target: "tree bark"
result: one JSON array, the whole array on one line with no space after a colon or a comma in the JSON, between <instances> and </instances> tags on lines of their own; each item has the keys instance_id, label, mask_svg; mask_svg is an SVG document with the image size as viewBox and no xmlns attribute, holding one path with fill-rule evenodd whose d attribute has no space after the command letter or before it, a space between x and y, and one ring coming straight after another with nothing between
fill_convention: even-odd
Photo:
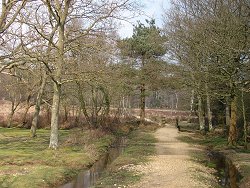
<instances>
[{"instance_id":1,"label":"tree bark","mask_svg":"<svg viewBox=\"0 0 250 188\"><path fill-rule=\"evenodd\" d=\"M92 103L93 101L92 108L92 114L91 123L96 129L98 126L98 107L97 92L98 92L96 87L94 86L93 85L91 90L92 94Z\"/></svg>"},{"instance_id":2,"label":"tree bark","mask_svg":"<svg viewBox=\"0 0 250 188\"><path fill-rule=\"evenodd\" d=\"M64 107L64 122L67 122L68 120L68 115L69 113L67 108L67 104L64 104L63 109Z\"/></svg>"},{"instance_id":3,"label":"tree bark","mask_svg":"<svg viewBox=\"0 0 250 188\"><path fill-rule=\"evenodd\" d=\"M177 93L175 93L176 101L175 109L178 110L178 108L179 98Z\"/></svg>"},{"instance_id":4,"label":"tree bark","mask_svg":"<svg viewBox=\"0 0 250 188\"><path fill-rule=\"evenodd\" d=\"M110 98L108 90L103 87L101 87L101 90L103 94L104 100L104 115L106 118L109 114L110 110ZM123 110L124 108L124 97L123 99Z\"/></svg>"},{"instance_id":5,"label":"tree bark","mask_svg":"<svg viewBox=\"0 0 250 188\"><path fill-rule=\"evenodd\" d=\"M27 123L26 118L27 120L27 115L29 110L32 105L30 103L30 97L32 96L29 96L26 102L25 109L24 113L23 114L22 121L21 119L22 126L25 126Z\"/></svg>"},{"instance_id":6,"label":"tree bark","mask_svg":"<svg viewBox=\"0 0 250 188\"><path fill-rule=\"evenodd\" d=\"M192 114L194 111L194 106L193 108L194 104L194 90L192 90L191 94L190 107L190 113Z\"/></svg>"},{"instance_id":7,"label":"tree bark","mask_svg":"<svg viewBox=\"0 0 250 188\"><path fill-rule=\"evenodd\" d=\"M80 103L80 107L83 112L84 115L87 122L89 126L92 126L92 124L88 113L86 107L86 105L82 91L82 87L80 83L78 82L76 82L76 83L78 87L78 99Z\"/></svg>"},{"instance_id":8,"label":"tree bark","mask_svg":"<svg viewBox=\"0 0 250 188\"><path fill-rule=\"evenodd\" d=\"M71 1L67 0L69 1L64 1L60 3L59 1L55 1L55 7L52 8L51 4L46 4L50 13L50 14L54 16L58 25L58 34L57 51L56 56L57 54L57 59L55 63L55 75L53 80L54 84L54 88L52 108L51 125L51 132L49 148L56 149L57 149L58 145L58 125L60 101L61 93L61 82L62 76L63 66L65 62L64 60L65 50L65 27L66 21L69 11L69 9ZM54 8L57 9L53 13Z\"/></svg>"},{"instance_id":9,"label":"tree bark","mask_svg":"<svg viewBox=\"0 0 250 188\"><path fill-rule=\"evenodd\" d=\"M50 139L49 148L53 149L57 149L58 147L58 127L59 113L60 101L61 89L61 85L54 83L54 87L53 100L51 116L51 132Z\"/></svg>"},{"instance_id":10,"label":"tree bark","mask_svg":"<svg viewBox=\"0 0 250 188\"><path fill-rule=\"evenodd\" d=\"M188 118L188 122L190 122L191 118L192 114L193 116L194 108L194 90L192 90L191 93L190 106L190 113Z\"/></svg>"},{"instance_id":11,"label":"tree bark","mask_svg":"<svg viewBox=\"0 0 250 188\"><path fill-rule=\"evenodd\" d=\"M41 106L42 96L45 88L47 76L45 70L42 77L42 82L38 93L37 96L36 100L35 111L33 117L31 128L31 135L33 138L36 137L36 132L38 125L39 115Z\"/></svg>"},{"instance_id":12,"label":"tree bark","mask_svg":"<svg viewBox=\"0 0 250 188\"><path fill-rule=\"evenodd\" d=\"M20 103L20 99L17 103L16 100L17 99L13 99L11 102L11 111L8 117L7 127L10 128L12 124L14 114L16 110Z\"/></svg>"},{"instance_id":13,"label":"tree bark","mask_svg":"<svg viewBox=\"0 0 250 188\"><path fill-rule=\"evenodd\" d=\"M235 95L232 97L231 106L231 115L229 131L228 140L228 145L231 146L236 146L237 132L237 98Z\"/></svg>"},{"instance_id":14,"label":"tree bark","mask_svg":"<svg viewBox=\"0 0 250 188\"><path fill-rule=\"evenodd\" d=\"M230 109L229 100L227 96L226 101L226 110L225 108L226 112L225 111L226 115L225 113L226 117L226 124L225 122L226 126L224 126L224 132L226 136L228 133L228 132L230 125Z\"/></svg>"},{"instance_id":15,"label":"tree bark","mask_svg":"<svg viewBox=\"0 0 250 188\"><path fill-rule=\"evenodd\" d=\"M212 131L213 127L212 122L212 115L210 103L210 96L208 91L208 87L207 83L205 84L206 90L206 97L207 109L207 113L208 121L209 131Z\"/></svg>"},{"instance_id":16,"label":"tree bark","mask_svg":"<svg viewBox=\"0 0 250 188\"><path fill-rule=\"evenodd\" d=\"M248 149L247 139L247 135L248 131L247 128L246 113L244 101L244 93L245 92L241 91L241 97L242 109L243 123L244 127L243 125L244 129L244 148L247 149Z\"/></svg>"},{"instance_id":17,"label":"tree bark","mask_svg":"<svg viewBox=\"0 0 250 188\"><path fill-rule=\"evenodd\" d=\"M145 121L145 107L146 103L145 99L146 95L145 80L145 69L144 71L145 63L145 57L143 56L141 60L141 67L142 65L141 69L142 75L141 79L140 92L140 124L143 125L144 125Z\"/></svg>"},{"instance_id":18,"label":"tree bark","mask_svg":"<svg viewBox=\"0 0 250 188\"><path fill-rule=\"evenodd\" d=\"M61 82L62 72L64 61L64 43L65 38L64 34L65 20L68 13L68 7L65 7L64 13L62 12L62 8L58 3L57 6L57 10L59 10L60 15L59 15L62 19L59 20L58 35L59 35L58 39L57 52L58 59L56 62L56 74L54 78L53 96L51 120L51 131L49 148L56 149L57 149L58 145L58 125L60 101L61 93Z\"/></svg>"},{"instance_id":19,"label":"tree bark","mask_svg":"<svg viewBox=\"0 0 250 188\"><path fill-rule=\"evenodd\" d=\"M198 96L198 110L199 124L200 131L204 131L205 125L205 120L203 114L202 99L199 93Z\"/></svg>"},{"instance_id":20,"label":"tree bark","mask_svg":"<svg viewBox=\"0 0 250 188\"><path fill-rule=\"evenodd\" d=\"M140 124L143 125L144 125L145 121L145 93L146 89L145 88L145 84L143 83L141 84L140 93Z\"/></svg>"},{"instance_id":21,"label":"tree bark","mask_svg":"<svg viewBox=\"0 0 250 188\"><path fill-rule=\"evenodd\" d=\"M11 112L8 116L7 127L10 128L11 127L14 114L14 112L12 109Z\"/></svg>"}]
</instances>

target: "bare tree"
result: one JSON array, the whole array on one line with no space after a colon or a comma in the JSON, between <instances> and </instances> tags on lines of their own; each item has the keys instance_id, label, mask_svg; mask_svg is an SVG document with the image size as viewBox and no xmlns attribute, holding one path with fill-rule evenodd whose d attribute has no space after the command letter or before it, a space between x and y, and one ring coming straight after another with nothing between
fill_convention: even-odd
<instances>
[{"instance_id":1,"label":"bare tree","mask_svg":"<svg viewBox=\"0 0 250 188\"><path fill-rule=\"evenodd\" d=\"M231 110L228 140L229 145L235 145L237 138L237 101L239 89L244 85L247 87L248 80L247 76L243 76L250 70L246 67L249 61L249 23L245 20L249 19L249 2L244 0L240 1L228 0L224 0L218 1L214 0L210 1L204 0L200 1L196 0L179 0L173 2L173 8L166 18L166 22L168 27L166 30L170 39L168 45L170 49L172 57L181 63L185 68L184 70L191 72L192 84L193 88L200 93L199 98L206 96L207 106L207 116L209 120L209 127L211 130L211 114L210 97L228 99Z\"/></svg>"},{"instance_id":2,"label":"bare tree","mask_svg":"<svg viewBox=\"0 0 250 188\"><path fill-rule=\"evenodd\" d=\"M20 12L24 7L28 1L29 0L20 0L22 1L14 0L2 0L1 12L0 19L0 34L1 34L9 28L10 26L15 20Z\"/></svg>"},{"instance_id":3,"label":"bare tree","mask_svg":"<svg viewBox=\"0 0 250 188\"><path fill-rule=\"evenodd\" d=\"M73 42L82 38L88 35L98 35L102 31L109 29L112 24L111 18L119 18L119 11L124 10L132 10L134 5L133 3L128 0L116 1L87 1L87 2L79 0L74 1L72 0L57 0L53 1L43 0L42 3L34 3L33 7L36 11L31 22L25 22L33 31L50 44L52 48L50 52L53 56L50 55L51 58L46 60L43 58L40 59L45 65L49 74L49 78L53 81L53 96L51 122L51 134L49 147L55 150L58 146L58 124L60 100L62 89L62 85L73 80L64 76L69 73L67 67L68 63L73 63L70 51ZM79 26L76 31L70 26L78 20Z\"/></svg>"}]
</instances>

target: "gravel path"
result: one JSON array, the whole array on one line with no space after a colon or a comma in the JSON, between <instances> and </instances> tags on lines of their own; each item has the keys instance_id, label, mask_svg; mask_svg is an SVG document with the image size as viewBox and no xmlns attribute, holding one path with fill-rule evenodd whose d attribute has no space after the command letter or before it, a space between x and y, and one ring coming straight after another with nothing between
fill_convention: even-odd
<instances>
[{"instance_id":1,"label":"gravel path","mask_svg":"<svg viewBox=\"0 0 250 188\"><path fill-rule=\"evenodd\" d=\"M178 135L184 133L178 133L177 129L173 126L167 125L166 127L158 129L154 134L158 141L156 145L157 153L155 156L151 156L150 162L144 165L137 165L132 168L139 173L143 173L144 175L141 181L137 184L129 187L138 188L190 188L198 188L213 187L210 185L210 181L214 181L214 177L210 173L211 169L209 169L197 163L191 159L190 155L190 151L200 152L199 150L191 146L186 143L182 142L177 139Z\"/></svg>"}]
</instances>

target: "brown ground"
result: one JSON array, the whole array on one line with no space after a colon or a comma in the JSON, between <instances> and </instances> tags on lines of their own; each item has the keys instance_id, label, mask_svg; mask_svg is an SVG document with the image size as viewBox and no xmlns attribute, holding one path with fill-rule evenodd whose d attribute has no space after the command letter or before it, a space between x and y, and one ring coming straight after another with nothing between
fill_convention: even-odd
<instances>
[{"instance_id":1,"label":"brown ground","mask_svg":"<svg viewBox=\"0 0 250 188\"><path fill-rule=\"evenodd\" d=\"M211 174L211 170L192 160L190 156L191 151L200 152L200 150L191 146L186 143L182 142L177 139L178 135L184 133L178 133L177 129L173 126L167 125L166 127L159 129L154 133L159 142L156 144L157 154L151 157L149 162L144 165L138 165L132 168L139 173L143 173L144 175L141 181L137 184L129 187L138 188L179 188L183 187L188 188L198 188L213 187L210 182L216 182L215 178Z\"/></svg>"}]
</instances>

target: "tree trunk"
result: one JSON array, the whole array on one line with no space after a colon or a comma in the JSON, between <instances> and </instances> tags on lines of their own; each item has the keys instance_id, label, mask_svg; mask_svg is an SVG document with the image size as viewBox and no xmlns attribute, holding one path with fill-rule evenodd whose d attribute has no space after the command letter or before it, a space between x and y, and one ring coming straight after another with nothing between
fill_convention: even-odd
<instances>
[{"instance_id":1,"label":"tree trunk","mask_svg":"<svg viewBox=\"0 0 250 188\"><path fill-rule=\"evenodd\" d=\"M126 112L125 99L124 95L123 97L122 95L122 114L120 114L124 117Z\"/></svg>"},{"instance_id":2,"label":"tree trunk","mask_svg":"<svg viewBox=\"0 0 250 188\"><path fill-rule=\"evenodd\" d=\"M91 89L92 95L92 104L93 102L92 107L92 116L91 120L92 118L91 124L94 125L95 128L99 127L98 126L98 105L97 94L97 90L95 86L92 86L92 91Z\"/></svg>"},{"instance_id":3,"label":"tree trunk","mask_svg":"<svg viewBox=\"0 0 250 188\"><path fill-rule=\"evenodd\" d=\"M51 121L51 106L50 107L47 103L46 108L46 117L48 118L46 118L48 121L48 123L52 123L50 122L52 121L49 122L50 119Z\"/></svg>"},{"instance_id":4,"label":"tree trunk","mask_svg":"<svg viewBox=\"0 0 250 188\"><path fill-rule=\"evenodd\" d=\"M175 109L178 110L178 108L179 98L177 93L175 93L176 101Z\"/></svg>"},{"instance_id":5,"label":"tree trunk","mask_svg":"<svg viewBox=\"0 0 250 188\"><path fill-rule=\"evenodd\" d=\"M144 125L145 121L145 93L146 89L145 88L145 84L143 84L145 83L141 84L140 93L140 124L143 125Z\"/></svg>"},{"instance_id":6,"label":"tree trunk","mask_svg":"<svg viewBox=\"0 0 250 188\"><path fill-rule=\"evenodd\" d=\"M171 99L171 116L173 116L174 106L174 99L173 95L170 95Z\"/></svg>"},{"instance_id":7,"label":"tree trunk","mask_svg":"<svg viewBox=\"0 0 250 188\"><path fill-rule=\"evenodd\" d=\"M110 112L110 98L108 90L107 90L104 88L102 88L102 90L104 97L104 105L105 107L104 114L106 118L109 114ZM124 108L124 97L123 99L123 110Z\"/></svg>"},{"instance_id":8,"label":"tree trunk","mask_svg":"<svg viewBox=\"0 0 250 188\"><path fill-rule=\"evenodd\" d=\"M24 126L27 124L27 123L26 118L27 120L27 115L29 110L32 105L31 106L29 102L27 102L23 116L21 122L23 127Z\"/></svg>"},{"instance_id":9,"label":"tree trunk","mask_svg":"<svg viewBox=\"0 0 250 188\"><path fill-rule=\"evenodd\" d=\"M192 114L194 110L193 105L194 107L194 90L192 90L191 95L190 106L190 110L191 114Z\"/></svg>"},{"instance_id":10,"label":"tree trunk","mask_svg":"<svg viewBox=\"0 0 250 188\"><path fill-rule=\"evenodd\" d=\"M46 71L43 71L42 80L42 82L36 98L36 102L35 111L33 115L33 117L30 130L31 134L31 137L36 137L36 132L38 125L39 116L41 107L42 100L42 96L46 85L47 76Z\"/></svg>"},{"instance_id":11,"label":"tree trunk","mask_svg":"<svg viewBox=\"0 0 250 188\"><path fill-rule=\"evenodd\" d=\"M44 70L42 77L42 81L39 91L37 95L35 107L35 111L33 117L31 128L31 135L33 138L36 137L36 132L38 125L39 115L41 106L42 96L45 88L47 76L45 71Z\"/></svg>"},{"instance_id":12,"label":"tree trunk","mask_svg":"<svg viewBox=\"0 0 250 188\"><path fill-rule=\"evenodd\" d=\"M146 95L145 80L145 57L143 56L141 60L141 74L142 78L141 76L140 92L140 124L143 125L144 125L145 121L145 111L146 103L145 99Z\"/></svg>"},{"instance_id":13,"label":"tree trunk","mask_svg":"<svg viewBox=\"0 0 250 188\"><path fill-rule=\"evenodd\" d=\"M202 100L201 96L199 94L198 97L198 110L199 124L200 131L204 131L205 125L205 120L203 115Z\"/></svg>"},{"instance_id":14,"label":"tree trunk","mask_svg":"<svg viewBox=\"0 0 250 188\"><path fill-rule=\"evenodd\" d=\"M128 95L127 100L128 108L131 109L132 108L131 105L131 97L129 96Z\"/></svg>"},{"instance_id":15,"label":"tree trunk","mask_svg":"<svg viewBox=\"0 0 250 188\"><path fill-rule=\"evenodd\" d=\"M192 114L193 116L194 108L194 90L192 90L191 93L190 106L190 114L188 120L189 123L191 119Z\"/></svg>"},{"instance_id":16,"label":"tree trunk","mask_svg":"<svg viewBox=\"0 0 250 188\"><path fill-rule=\"evenodd\" d=\"M10 128L11 127L14 114L14 112L12 109L11 112L8 116L7 127Z\"/></svg>"},{"instance_id":17,"label":"tree trunk","mask_svg":"<svg viewBox=\"0 0 250 188\"><path fill-rule=\"evenodd\" d=\"M224 134L227 135L228 133L228 132L230 125L230 109L229 100L227 96L226 101L226 110L225 108L226 112L226 124L225 122L226 126L224 126Z\"/></svg>"},{"instance_id":18,"label":"tree trunk","mask_svg":"<svg viewBox=\"0 0 250 188\"><path fill-rule=\"evenodd\" d=\"M54 88L52 107L51 126L51 132L49 148L56 149L57 149L58 145L58 125L60 101L61 93L61 83L63 67L66 62L64 61L65 49L65 26L67 18L69 11L70 1L64 1L64 7L57 1L55 1L55 7L54 7L58 15L57 15L59 19L56 20L58 25L58 37L56 59L57 57L55 64L55 75L53 76ZM48 7L50 13L51 13L51 9L53 9L50 4L46 4Z\"/></svg>"},{"instance_id":19,"label":"tree trunk","mask_svg":"<svg viewBox=\"0 0 250 188\"><path fill-rule=\"evenodd\" d=\"M206 96L207 110L207 115L208 121L209 131L212 131L213 127L212 122L212 115L210 103L210 96L208 91L208 87L207 83L205 84L206 88Z\"/></svg>"},{"instance_id":20,"label":"tree trunk","mask_svg":"<svg viewBox=\"0 0 250 188\"><path fill-rule=\"evenodd\" d=\"M59 110L60 106L61 88L61 84L62 68L64 61L64 25L62 24L59 28L58 50L57 53L58 59L56 63L57 68L55 78L54 76L53 91L53 98L51 114L51 131L49 148L53 149L57 149L58 147L58 138Z\"/></svg>"},{"instance_id":21,"label":"tree trunk","mask_svg":"<svg viewBox=\"0 0 250 188\"><path fill-rule=\"evenodd\" d=\"M75 105L73 105L72 108L72 117L75 117Z\"/></svg>"},{"instance_id":22,"label":"tree trunk","mask_svg":"<svg viewBox=\"0 0 250 188\"><path fill-rule=\"evenodd\" d=\"M242 109L243 122L244 128L244 148L247 149L248 149L247 146L248 146L247 141L247 133L248 135L247 127L246 114L244 100L244 93L242 90L241 93L242 97L241 95Z\"/></svg>"},{"instance_id":23,"label":"tree trunk","mask_svg":"<svg viewBox=\"0 0 250 188\"><path fill-rule=\"evenodd\" d=\"M61 85L54 83L54 86L53 101L51 115L51 130L50 141L49 148L56 149L58 148L58 127L59 113L60 99L61 89Z\"/></svg>"},{"instance_id":24,"label":"tree trunk","mask_svg":"<svg viewBox=\"0 0 250 188\"><path fill-rule=\"evenodd\" d=\"M86 107L86 105L82 91L82 88L80 83L78 82L75 83L78 85L78 97L80 104L81 110L82 110L86 120L89 126L92 126L92 124L88 113Z\"/></svg>"},{"instance_id":25,"label":"tree trunk","mask_svg":"<svg viewBox=\"0 0 250 188\"><path fill-rule=\"evenodd\" d=\"M16 99L14 99L10 102L12 103L11 106L11 111L8 117L7 127L10 128L12 124L13 117L16 110L20 103L20 101L19 103L20 99L16 104Z\"/></svg>"},{"instance_id":26,"label":"tree trunk","mask_svg":"<svg viewBox=\"0 0 250 188\"><path fill-rule=\"evenodd\" d=\"M100 105L100 109L102 110L101 113L101 124L107 126L108 118L109 120L110 107L110 103L111 103L108 89L104 88L106 87L100 86L99 88L103 95L102 101ZM124 102L122 105L122 116L124 112Z\"/></svg>"},{"instance_id":27,"label":"tree trunk","mask_svg":"<svg viewBox=\"0 0 250 188\"><path fill-rule=\"evenodd\" d=\"M228 140L228 145L231 146L236 146L237 132L237 98L235 95L232 97L231 106L231 115L229 131Z\"/></svg>"},{"instance_id":28,"label":"tree trunk","mask_svg":"<svg viewBox=\"0 0 250 188\"><path fill-rule=\"evenodd\" d=\"M67 108L67 104L64 104L63 108L64 106L64 122L67 122L68 120L68 115L69 113Z\"/></svg>"}]
</instances>

